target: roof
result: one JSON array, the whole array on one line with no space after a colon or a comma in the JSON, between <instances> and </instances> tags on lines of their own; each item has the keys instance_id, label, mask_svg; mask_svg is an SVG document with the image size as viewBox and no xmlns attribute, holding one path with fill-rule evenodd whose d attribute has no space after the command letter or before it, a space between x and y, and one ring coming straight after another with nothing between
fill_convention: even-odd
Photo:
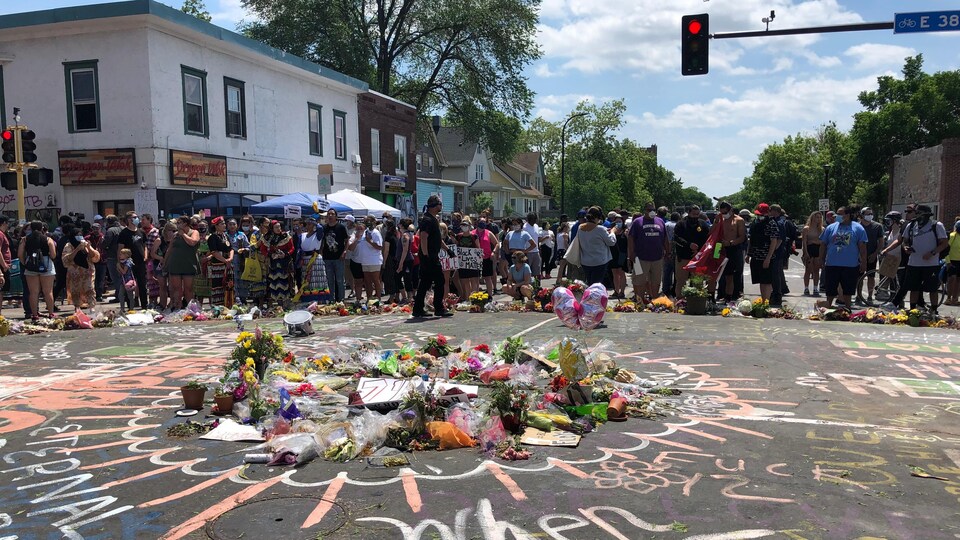
<instances>
[{"instance_id":1,"label":"roof","mask_svg":"<svg viewBox=\"0 0 960 540\"><path fill-rule=\"evenodd\" d=\"M405 102L398 99L376 91L372 90L368 90L369 93L379 97L402 105L415 110L417 108L413 105Z\"/></svg>"},{"instance_id":2,"label":"roof","mask_svg":"<svg viewBox=\"0 0 960 540\"><path fill-rule=\"evenodd\" d=\"M462 166L469 165L473 160L474 156L477 152L478 142L465 140L463 133L459 128L453 127L441 127L437 133L436 138L448 166Z\"/></svg>"},{"instance_id":3,"label":"roof","mask_svg":"<svg viewBox=\"0 0 960 540\"><path fill-rule=\"evenodd\" d=\"M150 15L155 16L211 38L246 48L258 54L355 88L366 91L370 87L367 83L236 33L207 22L168 6L152 0L131 0L127 1L61 8L0 16L0 30L20 28L42 25L133 16Z\"/></svg>"},{"instance_id":4,"label":"roof","mask_svg":"<svg viewBox=\"0 0 960 540\"><path fill-rule=\"evenodd\" d=\"M470 191L477 192L490 192L513 191L518 191L514 188L497 184L485 180L476 181L469 186Z\"/></svg>"},{"instance_id":5,"label":"roof","mask_svg":"<svg viewBox=\"0 0 960 540\"><path fill-rule=\"evenodd\" d=\"M530 172L536 175L539 170L540 164L540 152L527 152L518 154L514 157L513 162Z\"/></svg>"},{"instance_id":6,"label":"roof","mask_svg":"<svg viewBox=\"0 0 960 540\"><path fill-rule=\"evenodd\" d=\"M534 171L529 171L519 165L514 161L506 164L495 161L493 163L496 171L515 185L520 192L530 197L543 198L545 195L535 188L531 187L525 187L504 168L508 167L523 172L528 172L535 175Z\"/></svg>"}]
</instances>

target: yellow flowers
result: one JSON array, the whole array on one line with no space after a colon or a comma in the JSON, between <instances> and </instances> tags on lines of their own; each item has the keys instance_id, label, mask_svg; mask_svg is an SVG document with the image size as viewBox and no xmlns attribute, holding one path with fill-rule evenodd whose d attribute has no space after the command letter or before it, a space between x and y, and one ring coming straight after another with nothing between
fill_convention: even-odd
<instances>
[{"instance_id":1,"label":"yellow flowers","mask_svg":"<svg viewBox=\"0 0 960 540\"><path fill-rule=\"evenodd\" d=\"M244 372L244 379L246 383L251 384L251 385L256 384L257 380L256 376L253 371L248 370Z\"/></svg>"},{"instance_id":2,"label":"yellow flowers","mask_svg":"<svg viewBox=\"0 0 960 540\"><path fill-rule=\"evenodd\" d=\"M725 308L721 311L721 315L724 317L728 317L730 315L731 311L731 309L729 308Z\"/></svg>"},{"instance_id":3,"label":"yellow flowers","mask_svg":"<svg viewBox=\"0 0 960 540\"><path fill-rule=\"evenodd\" d=\"M236 342L239 343L252 339L254 336L252 333L244 331L239 334L236 339Z\"/></svg>"},{"instance_id":4,"label":"yellow flowers","mask_svg":"<svg viewBox=\"0 0 960 540\"><path fill-rule=\"evenodd\" d=\"M319 358L315 359L314 361L318 367L322 369L326 369L330 367L333 363L333 359L328 355L324 355Z\"/></svg>"},{"instance_id":5,"label":"yellow flowers","mask_svg":"<svg viewBox=\"0 0 960 540\"><path fill-rule=\"evenodd\" d=\"M255 367L255 362L254 358L250 357L248 357L245 362L245 364L249 367Z\"/></svg>"},{"instance_id":6,"label":"yellow flowers","mask_svg":"<svg viewBox=\"0 0 960 540\"><path fill-rule=\"evenodd\" d=\"M247 349L251 349L253 345L252 341L248 339L249 340L244 341L243 346Z\"/></svg>"},{"instance_id":7,"label":"yellow flowers","mask_svg":"<svg viewBox=\"0 0 960 540\"><path fill-rule=\"evenodd\" d=\"M272 372L273 375L277 375L282 377L291 382L302 382L304 379L303 375L291 371L277 370Z\"/></svg>"}]
</instances>

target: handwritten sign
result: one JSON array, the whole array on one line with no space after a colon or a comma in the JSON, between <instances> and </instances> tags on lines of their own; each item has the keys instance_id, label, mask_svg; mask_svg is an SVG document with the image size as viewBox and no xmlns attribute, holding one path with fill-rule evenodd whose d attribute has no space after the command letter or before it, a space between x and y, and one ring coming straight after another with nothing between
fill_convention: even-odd
<instances>
[{"instance_id":1,"label":"handwritten sign","mask_svg":"<svg viewBox=\"0 0 960 540\"><path fill-rule=\"evenodd\" d=\"M439 257L441 265L441 269L444 271L449 271L456 270L460 268L460 261L458 257L452 257L448 254L446 250L441 249L439 253Z\"/></svg>"},{"instance_id":2,"label":"handwritten sign","mask_svg":"<svg viewBox=\"0 0 960 540\"><path fill-rule=\"evenodd\" d=\"M220 188L227 188L227 162L225 156L170 150L171 183L175 185L184 185L197 187Z\"/></svg>"},{"instance_id":3,"label":"handwritten sign","mask_svg":"<svg viewBox=\"0 0 960 540\"><path fill-rule=\"evenodd\" d=\"M135 155L134 149L130 148L116 149L62 151L58 152L61 185L82 185L97 184L101 185L120 184L133 184L137 182Z\"/></svg>"},{"instance_id":4,"label":"handwritten sign","mask_svg":"<svg viewBox=\"0 0 960 540\"><path fill-rule=\"evenodd\" d=\"M301 218L301 207L297 205L284 205L284 219L296 219Z\"/></svg>"},{"instance_id":5,"label":"handwritten sign","mask_svg":"<svg viewBox=\"0 0 960 540\"><path fill-rule=\"evenodd\" d=\"M480 271L482 269L483 251L481 248L473 248L457 247L457 256L460 262L460 269Z\"/></svg>"}]
</instances>

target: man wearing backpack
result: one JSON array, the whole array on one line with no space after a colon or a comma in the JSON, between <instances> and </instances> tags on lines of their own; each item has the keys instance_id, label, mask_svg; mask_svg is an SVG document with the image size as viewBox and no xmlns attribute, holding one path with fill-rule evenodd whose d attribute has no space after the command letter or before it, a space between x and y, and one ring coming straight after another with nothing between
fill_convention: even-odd
<instances>
[{"instance_id":1,"label":"man wearing backpack","mask_svg":"<svg viewBox=\"0 0 960 540\"><path fill-rule=\"evenodd\" d=\"M927 205L917 205L916 210L917 219L903 228L900 238L886 248L885 252L902 245L905 253L909 255L907 263L904 287L910 292L911 308L918 308L922 300L923 291L930 293L930 308L935 314L938 304L939 276L938 277L940 254L949 248L949 239L943 224L932 218L932 209Z\"/></svg>"}]
</instances>

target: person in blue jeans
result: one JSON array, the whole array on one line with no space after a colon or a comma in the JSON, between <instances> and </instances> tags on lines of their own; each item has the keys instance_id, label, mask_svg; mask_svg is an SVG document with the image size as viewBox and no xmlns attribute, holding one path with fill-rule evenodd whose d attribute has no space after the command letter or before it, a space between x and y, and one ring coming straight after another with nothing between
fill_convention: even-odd
<instances>
[{"instance_id":1,"label":"person in blue jeans","mask_svg":"<svg viewBox=\"0 0 960 540\"><path fill-rule=\"evenodd\" d=\"M349 235L345 226L339 222L336 210L330 209L326 215L326 221L322 231L322 241L321 254L325 268L326 279L334 302L342 302L345 298L345 261L347 254L347 240Z\"/></svg>"},{"instance_id":2,"label":"person in blue jeans","mask_svg":"<svg viewBox=\"0 0 960 540\"><path fill-rule=\"evenodd\" d=\"M842 207L836 211L836 220L826 228L820 237L822 244L819 257L824 269L822 281L827 299L823 307L831 307L838 294L838 288L842 288L842 293L839 297L840 302L849 309L851 305L851 293L855 290L858 276L865 271L867 264L867 235L865 229L855 221L859 210L852 207Z\"/></svg>"}]
</instances>

